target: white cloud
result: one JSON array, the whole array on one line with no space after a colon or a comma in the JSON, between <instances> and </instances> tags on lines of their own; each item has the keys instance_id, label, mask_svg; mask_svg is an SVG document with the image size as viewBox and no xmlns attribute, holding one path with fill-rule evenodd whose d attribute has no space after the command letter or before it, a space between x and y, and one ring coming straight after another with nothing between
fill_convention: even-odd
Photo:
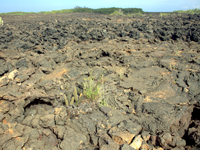
<instances>
[{"instance_id":1,"label":"white cloud","mask_svg":"<svg viewBox=\"0 0 200 150\"><path fill-rule=\"evenodd\" d=\"M197 6L191 6L194 8L200 8L200 5L195 5Z\"/></svg>"}]
</instances>

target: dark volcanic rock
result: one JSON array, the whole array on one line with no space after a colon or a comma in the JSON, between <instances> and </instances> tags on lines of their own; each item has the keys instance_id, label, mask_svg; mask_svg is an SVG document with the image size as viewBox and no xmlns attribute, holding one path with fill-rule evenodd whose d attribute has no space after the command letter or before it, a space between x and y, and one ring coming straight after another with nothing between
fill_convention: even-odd
<instances>
[{"instance_id":1,"label":"dark volcanic rock","mask_svg":"<svg viewBox=\"0 0 200 150\"><path fill-rule=\"evenodd\" d=\"M77 133L72 129L68 127L67 126L63 140L60 145L60 147L64 150L78 149L82 147L80 146L84 144L87 142L87 137L85 135L78 133Z\"/></svg>"},{"instance_id":2,"label":"dark volcanic rock","mask_svg":"<svg viewBox=\"0 0 200 150\"><path fill-rule=\"evenodd\" d=\"M75 149L111 149L115 150L138 149L144 150L159 149L198 149L200 145L199 137L200 133L199 109L200 105L200 80L199 67L200 63L199 48L200 37L199 24L199 15L192 15L184 14L159 17L159 13L153 13L151 18L144 16L140 18L134 18L123 16L110 16L98 14L75 13L71 14L54 14L48 15L42 14L22 16L2 16L5 23L0 29L0 146L3 150L18 149L51 149L56 150Z\"/></svg>"}]
</instances>

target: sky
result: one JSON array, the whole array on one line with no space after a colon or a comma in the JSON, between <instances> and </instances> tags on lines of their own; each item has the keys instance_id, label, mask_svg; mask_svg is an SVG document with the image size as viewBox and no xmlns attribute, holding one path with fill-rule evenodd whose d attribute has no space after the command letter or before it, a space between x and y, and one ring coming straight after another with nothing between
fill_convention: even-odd
<instances>
[{"instance_id":1,"label":"sky","mask_svg":"<svg viewBox=\"0 0 200 150\"><path fill-rule=\"evenodd\" d=\"M200 8L200 0L0 0L0 13L19 11L28 12L33 12L48 11L66 9L71 9L77 6L84 7L95 8L93 9L100 8L118 7L123 8L141 8L146 12L171 12L175 10L185 10L189 9Z\"/></svg>"}]
</instances>

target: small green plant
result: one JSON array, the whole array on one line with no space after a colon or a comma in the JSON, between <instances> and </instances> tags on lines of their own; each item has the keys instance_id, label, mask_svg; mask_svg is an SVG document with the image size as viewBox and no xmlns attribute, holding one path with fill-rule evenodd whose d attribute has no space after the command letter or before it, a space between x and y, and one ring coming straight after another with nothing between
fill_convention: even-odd
<instances>
[{"instance_id":1,"label":"small green plant","mask_svg":"<svg viewBox=\"0 0 200 150\"><path fill-rule=\"evenodd\" d=\"M3 25L3 21L1 16L0 18L0 25L4 26Z\"/></svg>"},{"instance_id":2,"label":"small green plant","mask_svg":"<svg viewBox=\"0 0 200 150\"><path fill-rule=\"evenodd\" d=\"M86 77L84 84L83 82L84 86L84 90L83 94L89 99L91 100L95 100L99 95L100 91L100 84L95 82L93 77L88 77L87 79Z\"/></svg>"},{"instance_id":3,"label":"small green plant","mask_svg":"<svg viewBox=\"0 0 200 150\"><path fill-rule=\"evenodd\" d=\"M108 104L107 102L108 98L106 100L105 98L101 100L99 104L99 107L104 106L106 106L107 108Z\"/></svg>"},{"instance_id":4,"label":"small green plant","mask_svg":"<svg viewBox=\"0 0 200 150\"><path fill-rule=\"evenodd\" d=\"M65 106L72 105L78 106L78 104L82 102L83 97L87 99L92 101L97 100L98 104L99 102L101 106L102 105L106 106L107 104L106 99L105 101L104 88L104 84L105 80L103 74L98 78L100 79L96 79L92 76L92 72L91 72L89 77L88 78L84 78L84 82L82 82L82 86L83 88L82 90L78 88L74 87L74 89L73 94L69 94L68 92L67 97L64 93L63 95L65 100ZM79 97L78 95L79 92ZM67 87L66 88L67 90Z\"/></svg>"},{"instance_id":5,"label":"small green plant","mask_svg":"<svg viewBox=\"0 0 200 150\"><path fill-rule=\"evenodd\" d=\"M89 77L84 79L86 81L83 84L84 89L83 90L83 95L88 99L93 101L98 99L98 103L99 102L103 99L104 99L105 95L104 97L104 82L107 80L105 79L103 73L101 76L100 75L98 79L96 79L92 76L92 72L91 72Z\"/></svg>"}]
</instances>

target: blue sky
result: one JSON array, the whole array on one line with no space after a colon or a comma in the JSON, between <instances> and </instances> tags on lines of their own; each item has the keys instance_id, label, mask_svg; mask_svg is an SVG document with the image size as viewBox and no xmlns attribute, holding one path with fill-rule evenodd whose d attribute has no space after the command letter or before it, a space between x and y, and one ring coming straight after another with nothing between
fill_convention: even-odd
<instances>
[{"instance_id":1,"label":"blue sky","mask_svg":"<svg viewBox=\"0 0 200 150\"><path fill-rule=\"evenodd\" d=\"M189 9L200 8L200 0L0 0L0 13L5 12L21 11L28 12L32 12L49 11L53 10L70 9L76 7L74 6L79 6L83 7L85 6L91 8L106 8L111 7L132 8L142 8L144 12L145 11L150 12L170 12L176 10L185 10Z\"/></svg>"}]
</instances>

